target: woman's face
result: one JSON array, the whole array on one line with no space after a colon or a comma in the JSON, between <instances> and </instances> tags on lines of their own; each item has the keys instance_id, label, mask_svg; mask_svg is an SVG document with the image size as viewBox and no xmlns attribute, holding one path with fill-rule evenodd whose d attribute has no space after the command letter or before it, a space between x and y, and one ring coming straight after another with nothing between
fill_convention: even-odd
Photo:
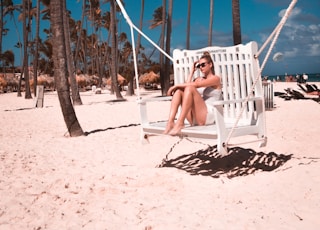
<instances>
[{"instance_id":1,"label":"woman's face","mask_svg":"<svg viewBox=\"0 0 320 230\"><path fill-rule=\"evenodd\" d=\"M201 69L199 70L203 73L207 73L211 71L211 63L209 63L205 58L201 58L203 59L200 59L198 64L197 67Z\"/></svg>"}]
</instances>

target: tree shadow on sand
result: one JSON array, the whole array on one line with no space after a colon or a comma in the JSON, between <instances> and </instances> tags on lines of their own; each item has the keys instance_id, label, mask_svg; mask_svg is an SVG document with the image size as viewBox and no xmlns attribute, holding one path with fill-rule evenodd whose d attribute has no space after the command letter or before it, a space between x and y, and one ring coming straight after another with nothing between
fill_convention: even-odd
<instances>
[{"instance_id":1,"label":"tree shadow on sand","mask_svg":"<svg viewBox=\"0 0 320 230\"><path fill-rule=\"evenodd\" d=\"M206 149L199 150L193 153L180 156L174 159L166 159L157 167L174 167L185 171L193 175L197 175L210 176L216 178L220 177L221 175L225 175L229 178L240 176L244 176L252 174L257 171L272 171L278 168L291 159L292 155L277 154L273 152L268 153L256 152L251 149L246 149L238 147L230 148L227 156L220 156L217 150L217 146L211 146Z\"/></svg>"}]
</instances>

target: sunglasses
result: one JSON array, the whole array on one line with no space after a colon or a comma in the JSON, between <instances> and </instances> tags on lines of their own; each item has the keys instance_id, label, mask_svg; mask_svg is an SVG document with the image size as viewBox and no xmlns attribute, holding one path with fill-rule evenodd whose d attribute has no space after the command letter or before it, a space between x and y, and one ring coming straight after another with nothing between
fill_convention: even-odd
<instances>
[{"instance_id":1,"label":"sunglasses","mask_svg":"<svg viewBox=\"0 0 320 230\"><path fill-rule=\"evenodd\" d=\"M201 68L202 66L202 68L206 66L207 63L203 62L205 63L200 63L202 64L198 63L196 66L196 68Z\"/></svg>"}]
</instances>

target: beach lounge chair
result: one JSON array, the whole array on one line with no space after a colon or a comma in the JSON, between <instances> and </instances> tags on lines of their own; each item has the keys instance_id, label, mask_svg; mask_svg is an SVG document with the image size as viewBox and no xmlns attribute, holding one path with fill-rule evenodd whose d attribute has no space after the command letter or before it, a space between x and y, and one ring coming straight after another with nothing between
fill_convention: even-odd
<instances>
[{"instance_id":1,"label":"beach lounge chair","mask_svg":"<svg viewBox=\"0 0 320 230\"><path fill-rule=\"evenodd\" d=\"M297 84L302 91L306 93L309 93L309 91L306 87L299 83Z\"/></svg>"},{"instance_id":2,"label":"beach lounge chair","mask_svg":"<svg viewBox=\"0 0 320 230\"><path fill-rule=\"evenodd\" d=\"M136 78L138 78L138 71L133 30L135 29L139 33L169 59L173 62L175 84L184 82L189 72L189 68L194 61L198 60L204 51L208 51L211 55L214 62L216 74L221 76L223 88L223 100L216 102L215 109L216 121L214 125L202 126L186 126L181 132L182 136L215 139L218 151L222 156L228 153L229 140L233 137L254 135L258 137L253 141L259 141L261 146L265 146L267 141L266 132L265 109L262 85L261 73L267 61L284 24L297 1L293 0L279 23L262 46L258 52L257 42L250 42L245 45L239 45L227 47L207 47L196 50L174 50L173 54L173 58L165 52L138 28L132 22L125 10L120 0L116 0L124 17L130 26L135 74ZM162 134L165 128L166 122L150 122L147 115L147 104L153 100L168 100L168 97L159 97L151 99L144 99L140 97L138 79L136 80L137 85L138 103L140 109L141 123L141 141L146 140L150 134ZM260 67L258 59L263 49L267 46L270 41L272 42Z\"/></svg>"},{"instance_id":3,"label":"beach lounge chair","mask_svg":"<svg viewBox=\"0 0 320 230\"><path fill-rule=\"evenodd\" d=\"M319 93L320 90L317 86L316 84L311 84L312 88L313 86L314 91L318 91Z\"/></svg>"},{"instance_id":4,"label":"beach lounge chair","mask_svg":"<svg viewBox=\"0 0 320 230\"><path fill-rule=\"evenodd\" d=\"M308 93L310 93L316 91L314 87L312 85L306 84L306 86Z\"/></svg>"},{"instance_id":5,"label":"beach lounge chair","mask_svg":"<svg viewBox=\"0 0 320 230\"><path fill-rule=\"evenodd\" d=\"M309 93L318 92L320 92L320 91L316 85L314 84L306 84L306 86L308 90Z\"/></svg>"},{"instance_id":6,"label":"beach lounge chair","mask_svg":"<svg viewBox=\"0 0 320 230\"><path fill-rule=\"evenodd\" d=\"M299 87L302 91L308 95L319 95L320 97L320 89L318 89L317 85L313 84L305 84L305 86L301 84L298 84Z\"/></svg>"}]
</instances>

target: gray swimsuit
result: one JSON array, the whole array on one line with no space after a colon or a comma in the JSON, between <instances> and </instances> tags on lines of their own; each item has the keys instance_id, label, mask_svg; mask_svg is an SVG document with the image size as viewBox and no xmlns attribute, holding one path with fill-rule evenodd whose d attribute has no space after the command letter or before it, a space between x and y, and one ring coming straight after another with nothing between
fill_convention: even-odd
<instances>
[{"instance_id":1,"label":"gray swimsuit","mask_svg":"<svg viewBox=\"0 0 320 230\"><path fill-rule=\"evenodd\" d=\"M206 87L203 91L203 98L206 104L207 108L207 114L206 121L206 125L212 124L215 122L214 109L213 102L222 99L222 93L221 89L215 89L211 87Z\"/></svg>"}]
</instances>

